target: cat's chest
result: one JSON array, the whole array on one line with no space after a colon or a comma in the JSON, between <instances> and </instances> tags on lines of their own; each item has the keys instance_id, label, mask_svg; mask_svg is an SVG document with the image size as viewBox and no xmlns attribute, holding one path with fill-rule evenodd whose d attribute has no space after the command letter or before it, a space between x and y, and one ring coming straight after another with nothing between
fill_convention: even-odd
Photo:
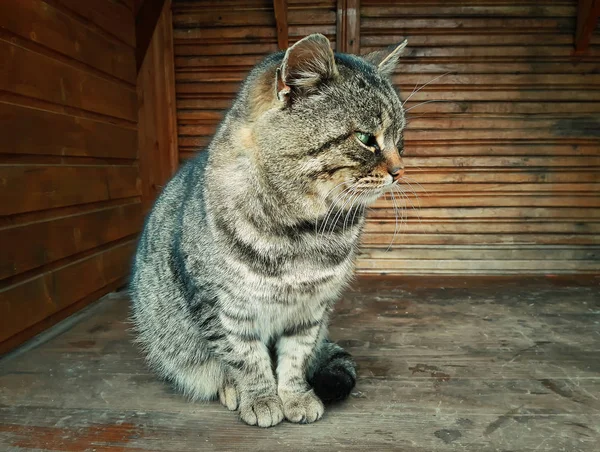
<instances>
[{"instance_id":1,"label":"cat's chest","mask_svg":"<svg viewBox=\"0 0 600 452\"><path fill-rule=\"evenodd\" d=\"M255 323L256 332L266 344L271 338L280 336L284 331L293 329L299 325L310 323L321 322L326 308L315 304L307 303L309 304L289 305L272 305L263 307Z\"/></svg>"}]
</instances>

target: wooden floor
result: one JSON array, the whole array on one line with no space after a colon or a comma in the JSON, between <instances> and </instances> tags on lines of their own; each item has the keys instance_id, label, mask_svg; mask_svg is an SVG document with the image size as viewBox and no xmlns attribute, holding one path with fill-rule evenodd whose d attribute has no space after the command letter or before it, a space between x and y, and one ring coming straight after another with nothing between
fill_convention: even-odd
<instances>
[{"instance_id":1,"label":"wooden floor","mask_svg":"<svg viewBox=\"0 0 600 452\"><path fill-rule=\"evenodd\" d=\"M128 301L123 294L113 294L0 362L0 450L161 450L222 450L302 451L306 450L489 451L597 451L600 437L600 278L575 279L563 278L393 278L373 277L360 279L338 305L330 335L353 353L360 367L358 385L348 401L328 409L322 421L311 425L282 424L269 430L246 426L217 403L189 403L148 372L128 333Z\"/></svg>"}]
</instances>

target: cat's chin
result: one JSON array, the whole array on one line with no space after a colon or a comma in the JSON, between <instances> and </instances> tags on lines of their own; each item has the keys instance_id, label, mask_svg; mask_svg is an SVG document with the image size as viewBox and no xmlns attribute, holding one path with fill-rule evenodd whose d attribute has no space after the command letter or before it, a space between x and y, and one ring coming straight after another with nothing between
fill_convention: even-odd
<instances>
[{"instance_id":1,"label":"cat's chin","mask_svg":"<svg viewBox=\"0 0 600 452\"><path fill-rule=\"evenodd\" d=\"M362 198L361 203L367 206L373 203L382 196L385 192L391 191L391 187L386 186L375 189L371 189L365 192L363 199Z\"/></svg>"}]
</instances>

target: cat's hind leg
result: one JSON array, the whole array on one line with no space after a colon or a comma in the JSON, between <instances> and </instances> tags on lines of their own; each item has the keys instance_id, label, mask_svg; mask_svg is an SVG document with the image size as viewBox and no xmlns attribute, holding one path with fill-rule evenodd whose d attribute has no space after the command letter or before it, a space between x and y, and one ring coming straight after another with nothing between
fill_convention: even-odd
<instances>
[{"instance_id":1,"label":"cat's hind leg","mask_svg":"<svg viewBox=\"0 0 600 452\"><path fill-rule=\"evenodd\" d=\"M193 400L211 400L215 399L224 386L226 381L225 374L221 364L212 358L202 363L182 367L168 369L166 373L167 378L173 383L177 390L181 392L186 396Z\"/></svg>"},{"instance_id":2,"label":"cat's hind leg","mask_svg":"<svg viewBox=\"0 0 600 452\"><path fill-rule=\"evenodd\" d=\"M234 383L229 378L225 378L222 385L218 390L218 394L221 404L227 408L232 411L237 410L239 403L239 395L236 387Z\"/></svg>"}]
</instances>

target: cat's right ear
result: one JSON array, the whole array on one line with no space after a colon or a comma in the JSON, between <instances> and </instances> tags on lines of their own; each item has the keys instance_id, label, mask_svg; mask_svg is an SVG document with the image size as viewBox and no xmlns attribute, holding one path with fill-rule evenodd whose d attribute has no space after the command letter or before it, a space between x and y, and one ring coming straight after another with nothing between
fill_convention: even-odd
<instances>
[{"instance_id":1,"label":"cat's right ear","mask_svg":"<svg viewBox=\"0 0 600 452\"><path fill-rule=\"evenodd\" d=\"M378 50L362 56L364 59L377 67L379 73L390 78L396 68L399 58L404 49L407 45L407 41L405 38L402 43L390 46L386 49Z\"/></svg>"},{"instance_id":2,"label":"cat's right ear","mask_svg":"<svg viewBox=\"0 0 600 452\"><path fill-rule=\"evenodd\" d=\"M320 85L335 78L338 74L329 40L321 34L312 34L297 42L287 50L281 65L277 72L276 86L278 99L288 104L299 96L305 96L316 92Z\"/></svg>"}]
</instances>

